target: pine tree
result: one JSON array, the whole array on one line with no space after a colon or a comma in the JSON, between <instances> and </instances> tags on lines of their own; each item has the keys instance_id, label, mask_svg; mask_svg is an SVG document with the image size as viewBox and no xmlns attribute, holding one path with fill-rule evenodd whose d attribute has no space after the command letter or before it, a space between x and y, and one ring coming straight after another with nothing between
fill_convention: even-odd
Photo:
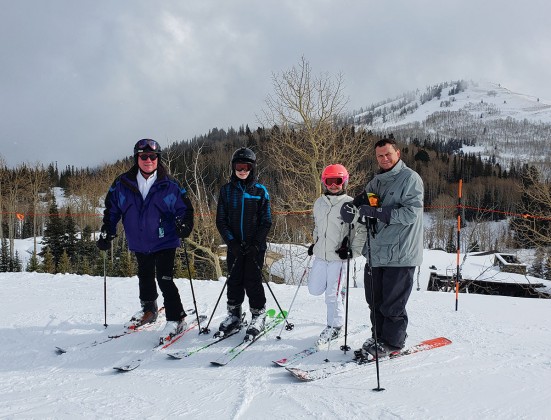
<instances>
[{"instance_id":1,"label":"pine tree","mask_svg":"<svg viewBox=\"0 0 551 420\"><path fill-rule=\"evenodd\" d=\"M137 271L136 270L136 266L133 260L133 256L130 251L126 251L121 253L119 269L119 275L122 277L131 277L135 275Z\"/></svg>"},{"instance_id":2,"label":"pine tree","mask_svg":"<svg viewBox=\"0 0 551 420\"><path fill-rule=\"evenodd\" d=\"M13 261L12 259L12 264L11 271L14 272L21 272L22 270L22 262L19 256L19 252L17 251L16 250L14 257Z\"/></svg>"},{"instance_id":3,"label":"pine tree","mask_svg":"<svg viewBox=\"0 0 551 420\"><path fill-rule=\"evenodd\" d=\"M77 245L77 253L83 261L85 257L89 262L89 263L93 263L98 256L98 250L96 246L95 242L92 241L92 228L87 224L81 232L81 237Z\"/></svg>"},{"instance_id":4,"label":"pine tree","mask_svg":"<svg viewBox=\"0 0 551 420\"><path fill-rule=\"evenodd\" d=\"M40 272L40 266L36 252L33 251L31 257L28 262L26 269L27 272Z\"/></svg>"},{"instance_id":5,"label":"pine tree","mask_svg":"<svg viewBox=\"0 0 551 420\"><path fill-rule=\"evenodd\" d=\"M47 248L43 255L43 261L41 266L42 272L46 273L55 274L56 267L53 255L50 249L51 248Z\"/></svg>"},{"instance_id":6,"label":"pine tree","mask_svg":"<svg viewBox=\"0 0 551 420\"><path fill-rule=\"evenodd\" d=\"M70 259L68 254L66 250L64 250L57 266L57 272L59 273L63 273L67 274L72 273L72 268Z\"/></svg>"},{"instance_id":7,"label":"pine tree","mask_svg":"<svg viewBox=\"0 0 551 420\"><path fill-rule=\"evenodd\" d=\"M67 253L70 260L75 262L76 258L78 245L77 247L77 233L75 221L71 215L70 207L67 207L66 211L66 215L64 221L64 230L63 241L62 245L64 249Z\"/></svg>"},{"instance_id":8,"label":"pine tree","mask_svg":"<svg viewBox=\"0 0 551 420\"><path fill-rule=\"evenodd\" d=\"M9 246L6 238L4 236L1 241L0 265L0 272L7 272L9 269L10 261Z\"/></svg>"},{"instance_id":9,"label":"pine tree","mask_svg":"<svg viewBox=\"0 0 551 420\"><path fill-rule=\"evenodd\" d=\"M457 251L456 243L454 239L455 239L454 230L453 225L450 229L449 234L448 241L446 245L446 252L449 253L456 253Z\"/></svg>"},{"instance_id":10,"label":"pine tree","mask_svg":"<svg viewBox=\"0 0 551 420\"><path fill-rule=\"evenodd\" d=\"M548 253L544 263L543 266L543 270L542 277L548 280L551 280L551 253Z\"/></svg>"},{"instance_id":11,"label":"pine tree","mask_svg":"<svg viewBox=\"0 0 551 420\"><path fill-rule=\"evenodd\" d=\"M83 256L78 263L78 267L77 272L80 275L93 275L93 270L89 260L87 256Z\"/></svg>"},{"instance_id":12,"label":"pine tree","mask_svg":"<svg viewBox=\"0 0 551 420\"><path fill-rule=\"evenodd\" d=\"M54 267L54 274L55 272L55 268L58 264L62 254L63 254L64 230L63 222L60 218L58 212L57 204L54 196L53 195L49 211L49 216L44 233L43 240L43 248L39 255L45 258L46 252L50 252L53 259Z\"/></svg>"}]
</instances>

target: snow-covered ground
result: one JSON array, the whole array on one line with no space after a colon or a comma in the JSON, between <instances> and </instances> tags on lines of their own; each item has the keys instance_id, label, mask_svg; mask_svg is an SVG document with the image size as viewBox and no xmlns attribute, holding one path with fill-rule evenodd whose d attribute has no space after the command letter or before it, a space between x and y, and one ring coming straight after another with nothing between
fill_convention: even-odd
<instances>
[{"instance_id":1,"label":"snow-covered ground","mask_svg":"<svg viewBox=\"0 0 551 420\"><path fill-rule=\"evenodd\" d=\"M120 338L89 349L57 355L54 348L102 338L119 330L138 306L137 278L107 278L107 328L104 328L104 279L100 277L27 273L1 273L0 278L3 299L0 308L0 418L141 418L246 419L270 418L303 419L478 418L520 419L549 418L551 371L551 330L550 326L551 300L460 294L457 312L455 308L455 295L414 289L408 307L410 320L408 344L443 335L453 341L451 345L380 364L380 383L385 392L372 392L377 385L375 363L353 372L310 383L299 382L286 371L270 362L309 346L325 325L325 308L323 297L310 296L305 286L300 288L290 314L295 330L281 332L281 341L275 338L280 331L273 331L223 368L209 364L227 347L240 341L237 336L183 360L171 360L165 355L149 351L157 341L158 331L147 331ZM200 311L210 316L224 282L194 280L193 284ZM349 328L368 323L368 310L361 287L350 289ZM336 347L303 360L302 365L323 364L325 357L333 361L351 357ZM289 307L298 287L271 283L272 290L283 307ZM140 356L145 358L139 369L123 374L114 372L113 366ZM191 333L175 344L173 349L183 349L205 342L210 337ZM189 280L177 279L186 308L193 306ZM424 256L437 266L449 265L441 253ZM367 331L347 339L352 348L358 347L368 335ZM219 324L224 312L224 297L214 316L211 327ZM276 307L270 292L266 290L269 307Z\"/></svg>"}]
</instances>

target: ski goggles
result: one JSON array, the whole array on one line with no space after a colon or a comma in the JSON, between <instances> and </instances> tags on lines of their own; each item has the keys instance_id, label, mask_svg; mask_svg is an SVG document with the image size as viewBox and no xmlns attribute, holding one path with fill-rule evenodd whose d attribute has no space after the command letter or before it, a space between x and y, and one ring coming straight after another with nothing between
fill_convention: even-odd
<instances>
[{"instance_id":1,"label":"ski goggles","mask_svg":"<svg viewBox=\"0 0 551 420\"><path fill-rule=\"evenodd\" d=\"M138 155L140 160L145 161L147 161L149 158L152 162L156 160L157 160L158 156L157 154L153 153L142 153Z\"/></svg>"},{"instance_id":2,"label":"ski goggles","mask_svg":"<svg viewBox=\"0 0 551 420\"><path fill-rule=\"evenodd\" d=\"M333 185L333 184L339 186L343 184L343 178L337 177L332 177L330 178L325 178L324 183L327 187L329 187Z\"/></svg>"},{"instance_id":3,"label":"ski goggles","mask_svg":"<svg viewBox=\"0 0 551 420\"><path fill-rule=\"evenodd\" d=\"M247 172L251 171L252 167L252 165L251 163L243 162L237 162L234 167L235 169L235 171L239 172L243 171Z\"/></svg>"},{"instance_id":4,"label":"ski goggles","mask_svg":"<svg viewBox=\"0 0 551 420\"><path fill-rule=\"evenodd\" d=\"M136 145L136 149L139 150L143 150L148 147L153 151L155 151L160 150L160 146L155 140L149 139L142 139L141 141L140 139Z\"/></svg>"}]
</instances>

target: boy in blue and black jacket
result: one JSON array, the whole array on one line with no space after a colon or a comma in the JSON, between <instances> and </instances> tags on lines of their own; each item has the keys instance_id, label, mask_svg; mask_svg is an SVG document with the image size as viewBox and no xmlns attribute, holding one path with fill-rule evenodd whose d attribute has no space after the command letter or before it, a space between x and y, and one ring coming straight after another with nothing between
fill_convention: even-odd
<instances>
[{"instance_id":1,"label":"boy in blue and black jacket","mask_svg":"<svg viewBox=\"0 0 551 420\"><path fill-rule=\"evenodd\" d=\"M265 310L266 299L262 281L262 269L266 248L266 239L272 223L269 196L266 187L256 181L256 157L253 151L247 148L241 148L234 152L231 162L231 180L221 188L217 207L216 226L228 248L227 257L229 276L227 282L227 305L228 315L219 327L221 334L227 334L241 327L242 310L241 306L247 293L252 317L246 333L255 336L264 329L266 315Z\"/></svg>"}]
</instances>

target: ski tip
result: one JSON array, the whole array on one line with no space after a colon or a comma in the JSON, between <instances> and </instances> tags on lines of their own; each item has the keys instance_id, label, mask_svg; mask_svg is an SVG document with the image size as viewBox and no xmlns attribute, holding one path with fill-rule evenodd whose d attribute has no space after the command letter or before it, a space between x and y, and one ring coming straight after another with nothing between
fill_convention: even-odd
<instances>
[{"instance_id":1,"label":"ski tip","mask_svg":"<svg viewBox=\"0 0 551 420\"><path fill-rule=\"evenodd\" d=\"M285 369L288 371L297 379L304 382L309 382L313 381L313 379L309 377L307 372L298 368L286 367Z\"/></svg>"},{"instance_id":2,"label":"ski tip","mask_svg":"<svg viewBox=\"0 0 551 420\"><path fill-rule=\"evenodd\" d=\"M118 366L114 366L113 369L119 372L126 372L131 371L135 369L139 366L140 366L142 360L140 359L136 359L138 360L135 360L126 365Z\"/></svg>"},{"instance_id":3,"label":"ski tip","mask_svg":"<svg viewBox=\"0 0 551 420\"><path fill-rule=\"evenodd\" d=\"M178 353L166 353L166 354L169 359L178 360L182 359L184 357Z\"/></svg>"},{"instance_id":4,"label":"ski tip","mask_svg":"<svg viewBox=\"0 0 551 420\"><path fill-rule=\"evenodd\" d=\"M422 346L439 347L451 344L453 342L452 341L445 337L439 337L435 338L423 341L418 345Z\"/></svg>"}]
</instances>

